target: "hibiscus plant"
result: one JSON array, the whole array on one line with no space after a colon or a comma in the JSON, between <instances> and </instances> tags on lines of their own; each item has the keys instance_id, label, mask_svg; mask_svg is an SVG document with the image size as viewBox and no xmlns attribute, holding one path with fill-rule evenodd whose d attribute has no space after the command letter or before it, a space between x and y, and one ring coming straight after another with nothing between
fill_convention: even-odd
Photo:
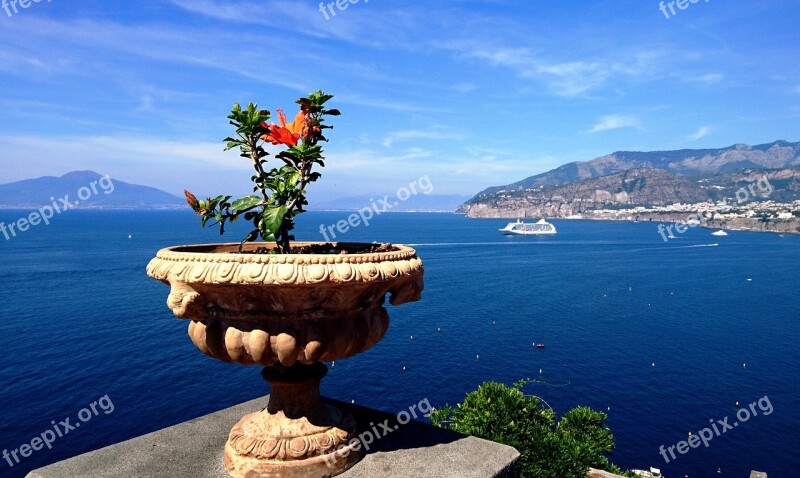
<instances>
[{"instance_id":1,"label":"hibiscus plant","mask_svg":"<svg viewBox=\"0 0 800 478\"><path fill-rule=\"evenodd\" d=\"M272 251L286 254L291 252L290 241L295 240L291 232L294 228L294 218L305 211L307 186L321 177L321 173L313 171L315 164L324 167L323 148L319 143L327 140L323 132L333 127L324 124L325 116L339 116L339 111L335 109L325 109L325 104L334 96L318 91L296 101L301 109L289 124L282 109L277 109L279 124L269 122L272 114L267 110L259 110L257 104L249 103L245 109L236 103L229 116L230 124L236 128L235 136L226 138L226 151L238 147L242 157L252 161L255 173L252 177L254 194L231 201L232 196L220 196L199 201L190 191L185 191L187 202L201 219L203 228L212 218L220 227L220 234L224 234L226 222L233 223L242 217L253 224L253 230L242 240L239 249L241 253L245 243L255 241L260 237L263 241L276 242L277 248ZM264 146L268 143L287 148L274 155L278 167L274 167Z\"/></svg>"}]
</instances>

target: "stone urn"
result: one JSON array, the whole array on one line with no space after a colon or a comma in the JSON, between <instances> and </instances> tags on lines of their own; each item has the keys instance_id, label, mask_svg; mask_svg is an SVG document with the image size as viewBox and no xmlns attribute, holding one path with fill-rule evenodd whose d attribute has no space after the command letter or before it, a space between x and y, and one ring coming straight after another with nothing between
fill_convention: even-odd
<instances>
[{"instance_id":1,"label":"stone urn","mask_svg":"<svg viewBox=\"0 0 800 478\"><path fill-rule=\"evenodd\" d=\"M224 449L224 462L229 475L238 478L274 477L287 478L331 477L343 472L360 460L360 444L353 438L358 434L352 415L320 400L319 381L328 371L323 362L349 357L369 349L383 338L389 324L389 317L384 305L387 292L391 304L396 305L419 300L423 286L423 264L411 247L397 246L390 252L339 255L327 254L298 254L276 255L251 253L263 244L250 243L241 254L236 243L172 247L161 250L147 267L147 275L170 285L167 305L177 317L189 321L188 331L192 341L206 355L225 362L263 366L262 377L270 383L270 397L265 409L245 416L232 429ZM302 247L311 243L292 243Z\"/></svg>"}]
</instances>

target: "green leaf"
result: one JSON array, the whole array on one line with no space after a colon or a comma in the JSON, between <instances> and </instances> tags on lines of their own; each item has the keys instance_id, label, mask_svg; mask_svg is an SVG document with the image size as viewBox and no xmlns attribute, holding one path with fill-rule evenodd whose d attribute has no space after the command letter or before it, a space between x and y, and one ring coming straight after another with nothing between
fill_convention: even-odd
<instances>
[{"instance_id":1,"label":"green leaf","mask_svg":"<svg viewBox=\"0 0 800 478\"><path fill-rule=\"evenodd\" d=\"M276 207L268 207L262 214L262 220L265 227L268 231L274 235L279 231L283 222L285 216L288 210L286 206L280 206Z\"/></svg>"},{"instance_id":2,"label":"green leaf","mask_svg":"<svg viewBox=\"0 0 800 478\"><path fill-rule=\"evenodd\" d=\"M258 205L262 200L259 196L251 195L236 200L232 203L231 208L236 211L241 211L249 209Z\"/></svg>"}]
</instances>

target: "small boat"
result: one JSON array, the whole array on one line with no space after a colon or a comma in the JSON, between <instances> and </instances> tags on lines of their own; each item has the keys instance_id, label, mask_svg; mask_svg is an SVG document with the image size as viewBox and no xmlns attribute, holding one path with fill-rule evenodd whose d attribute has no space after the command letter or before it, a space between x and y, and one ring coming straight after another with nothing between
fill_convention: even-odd
<instances>
[{"instance_id":1,"label":"small boat","mask_svg":"<svg viewBox=\"0 0 800 478\"><path fill-rule=\"evenodd\" d=\"M714 232L713 231L712 235L717 236L728 236L728 234L726 231L722 230L718 230Z\"/></svg>"},{"instance_id":2,"label":"small boat","mask_svg":"<svg viewBox=\"0 0 800 478\"><path fill-rule=\"evenodd\" d=\"M518 219L517 222L510 223L504 228L498 230L506 235L553 235L557 233L556 229L552 224L547 222L544 218L535 223L526 223Z\"/></svg>"},{"instance_id":3,"label":"small boat","mask_svg":"<svg viewBox=\"0 0 800 478\"><path fill-rule=\"evenodd\" d=\"M638 476L646 478L664 478L659 468L649 467L649 471L641 470L632 470L632 472Z\"/></svg>"},{"instance_id":4,"label":"small boat","mask_svg":"<svg viewBox=\"0 0 800 478\"><path fill-rule=\"evenodd\" d=\"M545 348L545 344L543 343L538 343L534 346L537 348Z\"/></svg>"}]
</instances>

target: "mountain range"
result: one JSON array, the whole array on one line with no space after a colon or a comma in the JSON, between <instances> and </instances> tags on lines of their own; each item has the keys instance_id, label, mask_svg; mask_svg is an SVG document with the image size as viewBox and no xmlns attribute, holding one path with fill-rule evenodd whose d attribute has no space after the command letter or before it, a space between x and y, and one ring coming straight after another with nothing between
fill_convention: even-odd
<instances>
[{"instance_id":1,"label":"mountain range","mask_svg":"<svg viewBox=\"0 0 800 478\"><path fill-rule=\"evenodd\" d=\"M184 199L158 189L146 186L131 184L105 176L93 171L74 171L59 177L48 176L0 185L0 208L35 209L52 203L61 204L61 199L67 198L72 207L83 208L126 209L182 209L187 207ZM331 200L312 201L312 210L356 211L376 204L387 212L421 211L428 212L452 212L470 196L438 195L420 193L401 201L393 195L389 196L378 194L367 196L355 196ZM389 202L385 205L385 196Z\"/></svg>"},{"instance_id":2,"label":"mountain range","mask_svg":"<svg viewBox=\"0 0 800 478\"><path fill-rule=\"evenodd\" d=\"M575 214L589 209L628 206L649 206L719 200L734 196L739 189L764 177L768 178L773 189L768 196L775 201L800 199L800 142L776 141L772 143L753 146L740 144L717 149L641 152L617 152L585 162L574 162L511 184L487 188L459 207L458 212L480 217L507 216L511 211L530 210L535 215L557 216ZM754 195L753 200L766 195Z\"/></svg>"},{"instance_id":3,"label":"mountain range","mask_svg":"<svg viewBox=\"0 0 800 478\"><path fill-rule=\"evenodd\" d=\"M105 176L93 171L74 171L59 177L48 176L0 185L0 208L37 208L53 203L60 204L62 199L68 201L73 207L82 208L135 209L169 209L185 207L185 200L176 196L155 188L131 184Z\"/></svg>"}]
</instances>

